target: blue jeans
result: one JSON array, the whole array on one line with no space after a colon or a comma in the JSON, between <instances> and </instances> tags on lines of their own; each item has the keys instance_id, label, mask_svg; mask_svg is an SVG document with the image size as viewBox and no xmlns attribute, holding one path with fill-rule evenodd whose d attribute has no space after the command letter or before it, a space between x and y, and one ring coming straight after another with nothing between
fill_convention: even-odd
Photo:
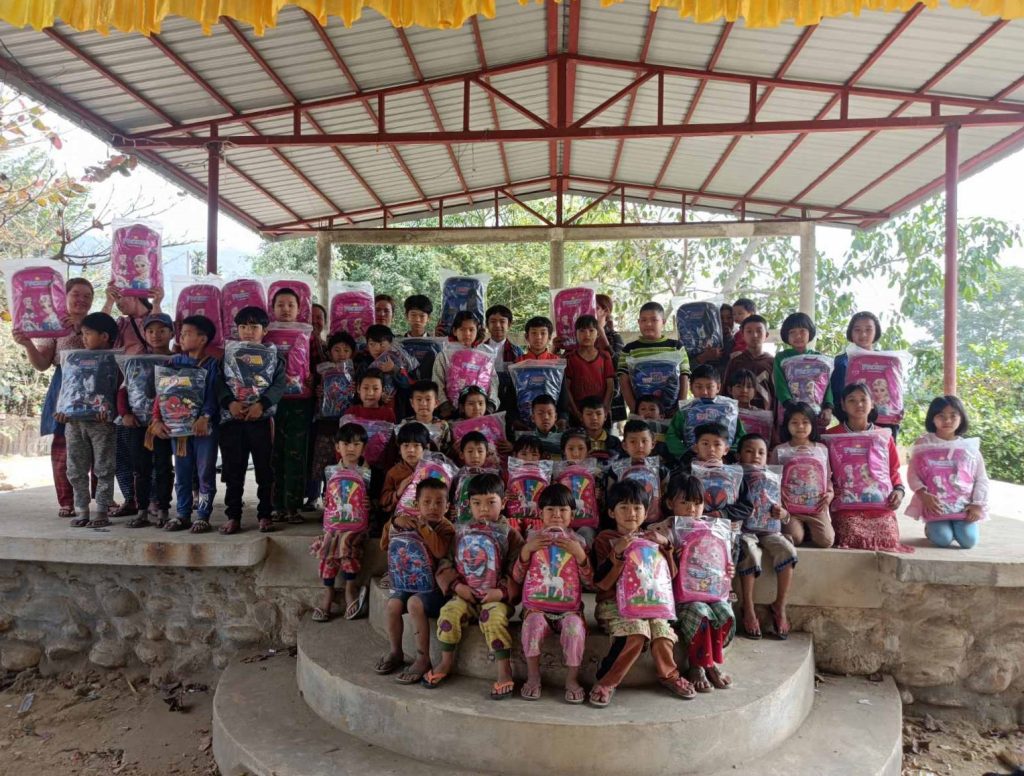
<instances>
[{"instance_id":1,"label":"blue jeans","mask_svg":"<svg viewBox=\"0 0 1024 776\"><path fill-rule=\"evenodd\" d=\"M934 521L926 524L925 531L927 538L935 545L941 547L950 547L955 539L963 549L968 549L976 545L979 539L980 527L977 522L969 522L961 520L955 521Z\"/></svg>"},{"instance_id":2,"label":"blue jeans","mask_svg":"<svg viewBox=\"0 0 1024 776\"><path fill-rule=\"evenodd\" d=\"M212 512L213 500L216 493L216 465L218 449L217 438L217 428L213 427L207 436L186 438L186 456L174 455L176 508L177 516L184 521L190 521L193 509L193 469L197 471L199 499L195 507L199 518L208 520ZM171 440L172 446L178 440Z\"/></svg>"}]
</instances>

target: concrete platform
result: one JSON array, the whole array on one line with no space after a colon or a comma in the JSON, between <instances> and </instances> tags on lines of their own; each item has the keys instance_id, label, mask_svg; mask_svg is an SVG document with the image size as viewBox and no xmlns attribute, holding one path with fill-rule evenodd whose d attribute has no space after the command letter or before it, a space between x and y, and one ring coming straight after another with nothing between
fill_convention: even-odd
<instances>
[{"instance_id":1,"label":"concrete platform","mask_svg":"<svg viewBox=\"0 0 1024 776\"><path fill-rule=\"evenodd\" d=\"M366 622L343 622L327 627L306 620L299 630L297 673L299 690L314 713L343 732L406 757L459 767L472 762L479 771L527 774L572 770L597 776L667 776L684 773L705 773L728 764L750 763L786 740L802 725L813 703L813 653L809 636L796 635L787 642L745 642L736 646L728 663L736 687L687 701L673 697L660 688L622 688L609 708L567 707L559 687L549 687L541 700L529 703L516 698L496 703L488 697L491 681L454 675L438 690L398 684L373 672L372 665L386 644Z\"/></svg>"}]
</instances>

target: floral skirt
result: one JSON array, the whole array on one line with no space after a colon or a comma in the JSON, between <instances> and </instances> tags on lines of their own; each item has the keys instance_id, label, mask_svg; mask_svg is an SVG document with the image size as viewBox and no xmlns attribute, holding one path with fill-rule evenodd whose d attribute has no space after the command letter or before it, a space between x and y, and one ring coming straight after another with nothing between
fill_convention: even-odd
<instances>
[{"instance_id":1,"label":"floral skirt","mask_svg":"<svg viewBox=\"0 0 1024 776\"><path fill-rule=\"evenodd\" d=\"M834 547L845 549L857 549L906 553L914 553L913 548L903 544L900 540L898 522L895 512L890 510L878 511L845 510L833 511L831 517L836 536Z\"/></svg>"}]
</instances>

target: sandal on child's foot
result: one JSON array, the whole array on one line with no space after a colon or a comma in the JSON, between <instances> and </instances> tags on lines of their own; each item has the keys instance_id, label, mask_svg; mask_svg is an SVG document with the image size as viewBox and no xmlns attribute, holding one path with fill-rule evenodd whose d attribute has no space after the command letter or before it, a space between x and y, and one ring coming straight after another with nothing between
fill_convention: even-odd
<instances>
[{"instance_id":1,"label":"sandal on child's foot","mask_svg":"<svg viewBox=\"0 0 1024 776\"><path fill-rule=\"evenodd\" d=\"M144 513L125 523L128 528L137 528L148 527L154 524L148 519L147 513Z\"/></svg>"},{"instance_id":2,"label":"sandal on child's foot","mask_svg":"<svg viewBox=\"0 0 1024 776\"><path fill-rule=\"evenodd\" d=\"M194 534L200 534L212 531L209 521L199 517L191 526L189 530Z\"/></svg>"},{"instance_id":3,"label":"sandal on child's foot","mask_svg":"<svg viewBox=\"0 0 1024 776\"><path fill-rule=\"evenodd\" d=\"M174 532L186 530L190 527L191 521L187 521L182 518L170 518L164 527L164 531Z\"/></svg>"},{"instance_id":4,"label":"sandal on child's foot","mask_svg":"<svg viewBox=\"0 0 1024 776\"><path fill-rule=\"evenodd\" d=\"M229 518L219 527L219 532L223 535L231 535L239 533L241 527L238 519Z\"/></svg>"},{"instance_id":5,"label":"sandal on child's foot","mask_svg":"<svg viewBox=\"0 0 1024 776\"><path fill-rule=\"evenodd\" d=\"M360 588L357 599L347 606L345 613L345 619L350 620L360 619L366 616L368 609L368 595L369 591L367 585Z\"/></svg>"},{"instance_id":6,"label":"sandal on child's foot","mask_svg":"<svg viewBox=\"0 0 1024 776\"><path fill-rule=\"evenodd\" d=\"M402 685L408 685L419 684L423 678L424 674L423 670L418 669L415 665L407 666L395 679L395 682Z\"/></svg>"},{"instance_id":7,"label":"sandal on child's foot","mask_svg":"<svg viewBox=\"0 0 1024 776\"><path fill-rule=\"evenodd\" d=\"M305 522L303 517L295 510L291 510L287 515L285 519L288 524L293 524L297 525L302 524Z\"/></svg>"},{"instance_id":8,"label":"sandal on child's foot","mask_svg":"<svg viewBox=\"0 0 1024 776\"><path fill-rule=\"evenodd\" d=\"M743 635L750 640L760 640L762 636L759 622L755 614L752 618L745 615L743 619Z\"/></svg>"},{"instance_id":9,"label":"sandal on child's foot","mask_svg":"<svg viewBox=\"0 0 1024 776\"><path fill-rule=\"evenodd\" d=\"M112 507L108 514L109 517L127 517L136 515L139 511L138 506L132 501L127 501L123 504L115 509Z\"/></svg>"},{"instance_id":10,"label":"sandal on child's foot","mask_svg":"<svg viewBox=\"0 0 1024 776\"><path fill-rule=\"evenodd\" d=\"M541 681L535 681L527 680L521 688L520 694L522 699L530 701L535 701L541 699L542 689Z\"/></svg>"},{"instance_id":11,"label":"sandal on child's foot","mask_svg":"<svg viewBox=\"0 0 1024 776\"><path fill-rule=\"evenodd\" d=\"M594 685L590 692L588 701L591 706L602 708L608 706L615 692L616 688L599 685Z\"/></svg>"},{"instance_id":12,"label":"sandal on child's foot","mask_svg":"<svg viewBox=\"0 0 1024 776\"><path fill-rule=\"evenodd\" d=\"M60 518L71 518L75 516L75 511L73 507L64 506L59 509L57 516Z\"/></svg>"},{"instance_id":13,"label":"sandal on child's foot","mask_svg":"<svg viewBox=\"0 0 1024 776\"><path fill-rule=\"evenodd\" d=\"M497 681L493 683L490 693L491 700L503 700L509 698L513 694L514 688L514 682L511 680L506 680L502 681Z\"/></svg>"},{"instance_id":14,"label":"sandal on child's foot","mask_svg":"<svg viewBox=\"0 0 1024 776\"><path fill-rule=\"evenodd\" d=\"M708 679L715 688L719 690L729 689L732 685L732 677L724 673L717 665L704 669Z\"/></svg>"},{"instance_id":15,"label":"sandal on child's foot","mask_svg":"<svg viewBox=\"0 0 1024 776\"><path fill-rule=\"evenodd\" d=\"M583 704L586 698L586 693L583 687L579 686L574 687L566 687L564 698L566 703L574 705L578 705Z\"/></svg>"},{"instance_id":16,"label":"sandal on child's foot","mask_svg":"<svg viewBox=\"0 0 1024 776\"><path fill-rule=\"evenodd\" d=\"M431 669L426 672L423 676L420 683L423 686L429 689L435 689L439 687L444 680L448 677L447 673L442 672Z\"/></svg>"},{"instance_id":17,"label":"sandal on child's foot","mask_svg":"<svg viewBox=\"0 0 1024 776\"><path fill-rule=\"evenodd\" d=\"M776 610L773 604L769 608L769 612L771 616L774 628L775 637L779 640L787 640L789 636L789 632L790 628L788 620L784 612L780 614Z\"/></svg>"},{"instance_id":18,"label":"sandal on child's foot","mask_svg":"<svg viewBox=\"0 0 1024 776\"><path fill-rule=\"evenodd\" d=\"M384 675L392 673L403 665L405 656L401 655L388 653L380 657L375 665L374 670L377 674Z\"/></svg>"},{"instance_id":19,"label":"sandal on child's foot","mask_svg":"<svg viewBox=\"0 0 1024 776\"><path fill-rule=\"evenodd\" d=\"M330 613L321 608L318 607L313 609L312 616L312 621L319 623L324 623L330 621L331 617Z\"/></svg>"},{"instance_id":20,"label":"sandal on child's foot","mask_svg":"<svg viewBox=\"0 0 1024 776\"><path fill-rule=\"evenodd\" d=\"M272 520L269 518L263 518L258 520L258 528L259 532L263 533L267 533L274 532L277 530L273 524Z\"/></svg>"},{"instance_id":21,"label":"sandal on child's foot","mask_svg":"<svg viewBox=\"0 0 1024 776\"><path fill-rule=\"evenodd\" d=\"M713 687L705 673L704 669L700 667L693 667L688 670L686 675L697 693L709 693L713 691Z\"/></svg>"},{"instance_id":22,"label":"sandal on child's foot","mask_svg":"<svg viewBox=\"0 0 1024 776\"><path fill-rule=\"evenodd\" d=\"M104 528L108 527L112 524L110 520L105 516L101 516L93 519L88 522L87 527L92 528Z\"/></svg>"},{"instance_id":23,"label":"sandal on child's foot","mask_svg":"<svg viewBox=\"0 0 1024 776\"><path fill-rule=\"evenodd\" d=\"M659 684L676 696L688 700L692 699L697 695L693 685L682 676L678 676L674 678L669 678L659 679Z\"/></svg>"},{"instance_id":24,"label":"sandal on child's foot","mask_svg":"<svg viewBox=\"0 0 1024 776\"><path fill-rule=\"evenodd\" d=\"M88 527L91 521L89 515L85 515L72 519L69 524L72 527Z\"/></svg>"}]
</instances>

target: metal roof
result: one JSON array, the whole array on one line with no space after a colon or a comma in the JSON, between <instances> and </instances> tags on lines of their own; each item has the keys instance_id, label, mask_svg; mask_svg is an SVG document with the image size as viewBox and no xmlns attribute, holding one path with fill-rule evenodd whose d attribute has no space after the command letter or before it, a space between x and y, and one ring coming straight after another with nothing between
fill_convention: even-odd
<instances>
[{"instance_id":1,"label":"metal roof","mask_svg":"<svg viewBox=\"0 0 1024 776\"><path fill-rule=\"evenodd\" d=\"M371 12L349 30L336 22L325 28L293 5L282 9L277 27L261 36L226 18L206 37L195 22L170 17L158 36L76 31L62 24L39 33L0 24L0 66L9 80L103 138L137 150L145 164L204 197L210 140L221 152L220 207L251 227L269 233L354 224L367 226L463 209L551 195L553 191L636 200L732 212L747 218L805 218L866 227L908 208L941 188L944 168L943 132L951 117L965 116L959 130L961 175L968 175L1024 145L1024 21L993 20L943 4L931 11L918 5L905 14L876 12L824 20L818 26L752 29L732 23L698 24L633 0L603 9L597 3L529 4L497 0L498 14L453 30L399 29ZM787 132L759 129L760 122L801 122ZM700 133L701 124L725 127L723 136ZM581 129L570 125L603 106ZM309 142L329 134L334 145ZM563 98L565 122L556 121Z\"/></svg>"}]
</instances>

